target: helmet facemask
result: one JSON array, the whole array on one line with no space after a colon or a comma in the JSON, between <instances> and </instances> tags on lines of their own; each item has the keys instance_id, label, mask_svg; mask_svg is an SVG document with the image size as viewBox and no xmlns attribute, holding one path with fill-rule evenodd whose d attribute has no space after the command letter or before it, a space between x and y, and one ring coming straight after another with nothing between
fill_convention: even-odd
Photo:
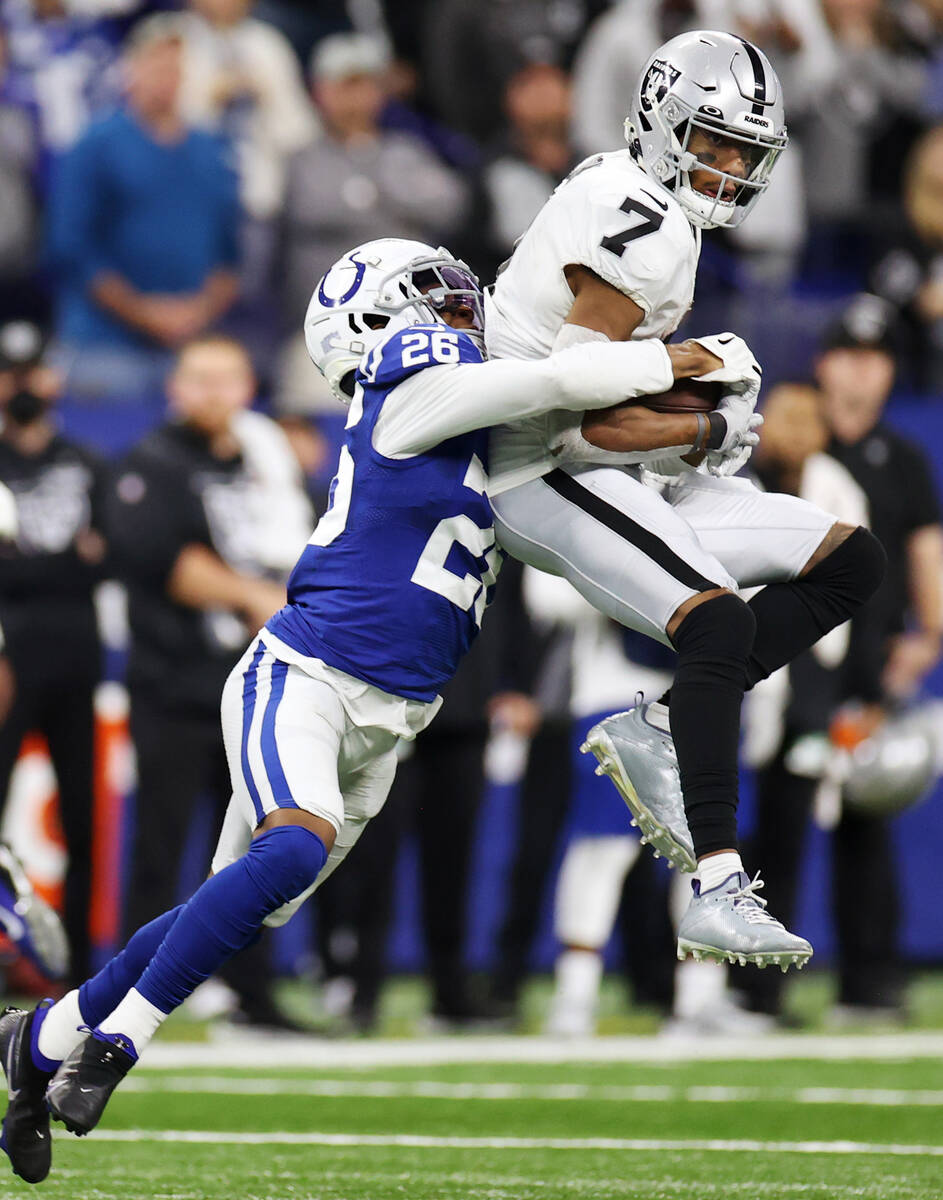
<instances>
[{"instance_id":1,"label":"helmet facemask","mask_svg":"<svg viewBox=\"0 0 943 1200\"><path fill-rule=\"evenodd\" d=\"M416 318L405 323L441 323L444 314L454 314L466 309L470 325L461 327L481 350L484 345L484 322L483 295L476 277L463 262L445 255L411 263L407 272L393 272L381 282L377 298L377 311L390 313L391 318L405 315L412 309Z\"/></svg>"},{"instance_id":2,"label":"helmet facemask","mask_svg":"<svg viewBox=\"0 0 943 1200\"><path fill-rule=\"evenodd\" d=\"M697 115L681 122L673 132L672 141L677 147L675 194L692 222L706 228L721 226L735 227L741 223L767 187L772 170L785 144L785 138L746 135ZM696 153L689 147L719 138L726 144L735 143L740 150L746 174L741 176L722 171L707 160L713 156L709 149L702 148ZM707 187L694 188L692 178L695 172L707 173L712 177ZM728 186L733 186L733 193L725 198L724 193Z\"/></svg>"}]
</instances>

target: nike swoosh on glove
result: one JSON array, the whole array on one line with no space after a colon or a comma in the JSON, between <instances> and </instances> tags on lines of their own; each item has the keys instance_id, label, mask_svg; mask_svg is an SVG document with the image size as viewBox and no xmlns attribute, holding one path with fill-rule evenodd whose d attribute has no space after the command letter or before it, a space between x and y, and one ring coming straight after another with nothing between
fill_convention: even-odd
<instances>
[{"instance_id":1,"label":"nike swoosh on glove","mask_svg":"<svg viewBox=\"0 0 943 1200\"><path fill-rule=\"evenodd\" d=\"M728 385L732 385L731 390L743 391L745 387L755 387L758 394L762 371L752 352L745 341L737 335L728 332L720 334L697 337L692 339L717 358L721 359L723 366L714 371L695 377L702 382L717 382Z\"/></svg>"}]
</instances>

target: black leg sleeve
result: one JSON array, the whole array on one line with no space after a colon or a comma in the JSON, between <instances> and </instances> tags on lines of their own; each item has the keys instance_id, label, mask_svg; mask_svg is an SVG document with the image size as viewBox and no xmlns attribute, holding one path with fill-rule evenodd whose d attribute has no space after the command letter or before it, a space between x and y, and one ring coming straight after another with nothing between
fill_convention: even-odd
<instances>
[{"instance_id":1,"label":"black leg sleeve","mask_svg":"<svg viewBox=\"0 0 943 1200\"><path fill-rule=\"evenodd\" d=\"M670 724L677 754L686 814L697 857L737 846L738 756L741 705L746 681L746 669L756 629L753 613L739 597L729 593L703 602L688 613L673 638L679 657L670 697Z\"/></svg>"},{"instance_id":2,"label":"black leg sleeve","mask_svg":"<svg viewBox=\"0 0 943 1200\"><path fill-rule=\"evenodd\" d=\"M748 688L791 661L832 629L847 620L875 591L883 578L887 557L879 541L866 529L859 527L834 550L805 575L792 582L768 584L750 602L756 621L757 631L748 667Z\"/></svg>"}]
</instances>

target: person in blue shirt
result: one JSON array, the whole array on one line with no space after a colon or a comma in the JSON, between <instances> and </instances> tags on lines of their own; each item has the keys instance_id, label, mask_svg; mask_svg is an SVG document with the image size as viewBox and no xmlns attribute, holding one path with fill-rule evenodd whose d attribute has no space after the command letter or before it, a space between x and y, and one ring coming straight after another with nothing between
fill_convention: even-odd
<instances>
[{"instance_id":1,"label":"person in blue shirt","mask_svg":"<svg viewBox=\"0 0 943 1200\"><path fill-rule=\"evenodd\" d=\"M170 351L214 324L230 307L236 296L237 239L239 216L237 181L226 143L213 134L186 126L179 109L182 43L176 18L163 14L140 24L129 41L124 61L126 93L124 106L91 126L57 166L49 198L46 258L54 276L57 305L57 335L75 358L69 385L77 392L135 388L134 375L126 369L92 372L96 361L162 369Z\"/></svg>"},{"instance_id":2,"label":"person in blue shirt","mask_svg":"<svg viewBox=\"0 0 943 1200\"><path fill-rule=\"evenodd\" d=\"M412 739L432 720L441 702L438 694L478 632L500 565L487 494L488 427L560 409L585 410L664 390L677 378L711 369L713 356L694 341L668 347L659 340L583 344L536 361L483 361L481 293L474 275L444 250L393 238L360 246L340 259L319 283L305 319L308 350L337 395L350 403L349 418L329 505L288 580L288 604L267 623L229 677L222 696L222 726L234 790L213 861L213 873L188 902L145 925L100 973L57 1003L45 1000L32 1013L9 1008L0 1020L0 1051L11 1094L0 1141L16 1173L35 1183L50 1167L48 1108L73 1132L86 1133L96 1125L111 1094L168 1014L265 925L282 924L346 856L372 815L382 807L394 775L397 742Z\"/></svg>"}]
</instances>

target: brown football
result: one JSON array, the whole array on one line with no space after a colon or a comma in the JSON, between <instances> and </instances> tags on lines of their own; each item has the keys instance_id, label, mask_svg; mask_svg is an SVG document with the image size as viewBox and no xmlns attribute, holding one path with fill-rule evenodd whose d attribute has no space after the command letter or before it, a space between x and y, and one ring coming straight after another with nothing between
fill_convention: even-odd
<instances>
[{"instance_id":1,"label":"brown football","mask_svg":"<svg viewBox=\"0 0 943 1200\"><path fill-rule=\"evenodd\" d=\"M723 393L723 385L717 382L705 382L692 379L677 380L673 388L663 393L654 394L638 397L637 403L661 413L706 413L714 410L720 401Z\"/></svg>"}]
</instances>

